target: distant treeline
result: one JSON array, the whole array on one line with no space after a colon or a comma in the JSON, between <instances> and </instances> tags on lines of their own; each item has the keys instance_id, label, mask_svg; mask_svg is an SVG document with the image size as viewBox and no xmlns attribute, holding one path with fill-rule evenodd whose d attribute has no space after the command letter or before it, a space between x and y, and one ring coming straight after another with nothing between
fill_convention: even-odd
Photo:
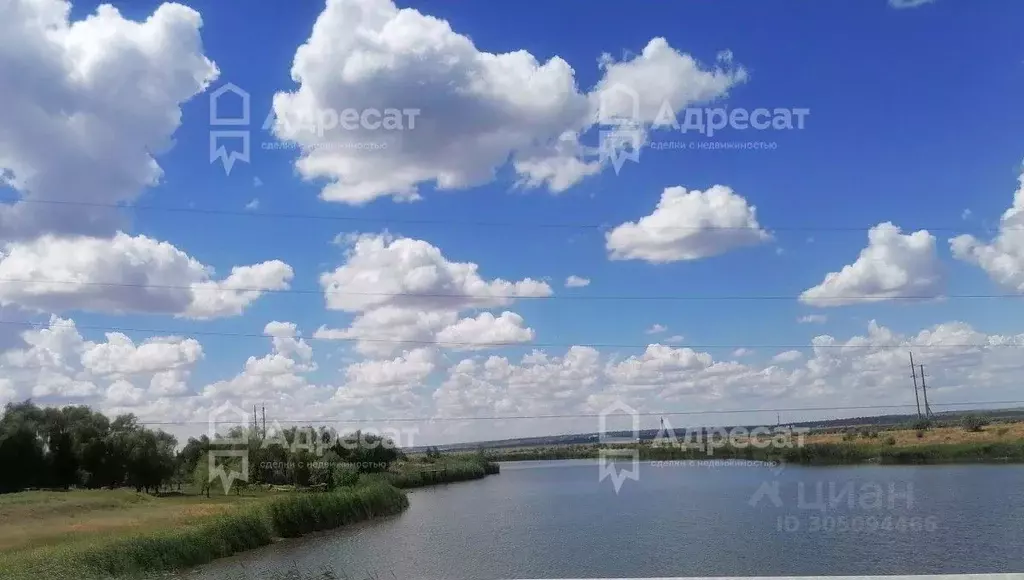
<instances>
[{"instance_id":1,"label":"distant treeline","mask_svg":"<svg viewBox=\"0 0 1024 580\"><path fill-rule=\"evenodd\" d=\"M724 446L715 448L710 455L705 449L685 449L678 447L659 447L643 444L635 445L639 459L650 461L679 460L734 459L813 465L831 465L864 463L897 464L959 463L978 462L1024 462L1024 441L1007 442L981 442L922 445L906 447L861 443L818 443L785 449ZM595 445L572 446L492 451L487 456L493 461L519 461L575 459L597 459L602 447Z\"/></svg>"},{"instance_id":2,"label":"distant treeline","mask_svg":"<svg viewBox=\"0 0 1024 580\"><path fill-rule=\"evenodd\" d=\"M789 427L809 428L816 433L840 432L852 427L875 427L887 429L913 428L922 421L914 414L899 414L785 423ZM566 435L548 436L486 441L473 443L448 445L442 448L446 451L486 450L530 447L584 445L597 443L601 435L595 432ZM994 421L1024 421L1024 409L999 409L995 410L951 411L934 413L929 424L935 427L958 425L966 415L974 415ZM617 438L634 437L641 441L650 441L657 438L662 429L648 429L635 432L629 431L606 432L603 436ZM726 429L744 428L753 429L759 425L719 425ZM675 428L680 432L686 430L687 426L680 425Z\"/></svg>"},{"instance_id":3,"label":"distant treeline","mask_svg":"<svg viewBox=\"0 0 1024 580\"><path fill-rule=\"evenodd\" d=\"M170 433L144 427L133 414L123 414L112 419L85 406L68 406L61 408L43 408L27 401L5 405L0 425L0 494L35 488L100 488L131 487L139 491L155 492L163 488L193 482L209 491L209 451L245 451L248 464L247 480L236 483L334 487L354 483L359 474L387 471L393 462L404 457L393 441L374 435L358 432L341 435L328 428L295 427L270 435L251 428L238 427L224 435L232 441L245 441L229 445L220 437L190 438L180 452L176 451L178 441ZM243 463L237 456L223 460L215 459L218 468L240 470Z\"/></svg>"}]
</instances>

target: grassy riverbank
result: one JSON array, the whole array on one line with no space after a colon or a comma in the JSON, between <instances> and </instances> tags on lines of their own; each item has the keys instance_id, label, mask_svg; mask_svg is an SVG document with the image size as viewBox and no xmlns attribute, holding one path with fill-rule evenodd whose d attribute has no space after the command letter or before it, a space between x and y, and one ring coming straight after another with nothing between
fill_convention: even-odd
<instances>
[{"instance_id":1,"label":"grassy riverbank","mask_svg":"<svg viewBox=\"0 0 1024 580\"><path fill-rule=\"evenodd\" d=\"M480 479L488 475L500 473L500 466L494 462L486 462L473 459L457 460L406 468L395 473L388 473L383 476L387 482L399 488L406 489L455 482Z\"/></svg>"},{"instance_id":2,"label":"grassy riverbank","mask_svg":"<svg viewBox=\"0 0 1024 580\"><path fill-rule=\"evenodd\" d=\"M1014 426L991 426L971 432L951 427L924 430L896 429L885 431L865 431L861 434L808 434L800 446L794 439L790 448L737 446L723 442L708 452L706 448L683 448L679 446L656 446L646 442L635 445L641 460L747 459L813 465L835 465L869 463L884 464L1003 463L1024 463L1024 427ZM491 461L512 461L598 458L601 447L597 444L525 448L489 451L488 456Z\"/></svg>"},{"instance_id":3,"label":"grassy riverbank","mask_svg":"<svg viewBox=\"0 0 1024 580\"><path fill-rule=\"evenodd\" d=\"M289 538L401 512L409 505L405 492L400 489L480 478L497 470L497 466L472 459L448 460L422 465L407 463L386 474L365 474L352 486L329 491L272 491L268 488L249 488L237 495L215 493L209 498L197 492L158 497L126 490L87 490L63 492L33 491L0 495L0 578L17 580L33 578L86 579L136 576L147 573L186 568L272 543L279 538Z\"/></svg>"}]
</instances>

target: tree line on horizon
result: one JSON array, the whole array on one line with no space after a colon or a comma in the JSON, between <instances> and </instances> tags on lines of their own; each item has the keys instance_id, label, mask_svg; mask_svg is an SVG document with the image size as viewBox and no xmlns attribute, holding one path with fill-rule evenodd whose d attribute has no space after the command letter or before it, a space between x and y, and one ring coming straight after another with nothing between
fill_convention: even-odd
<instances>
[{"instance_id":1,"label":"tree line on horizon","mask_svg":"<svg viewBox=\"0 0 1024 580\"><path fill-rule=\"evenodd\" d=\"M343 436L329 428L291 427L270 435L252 427L235 427L223 436L190 438L179 451L177 438L163 430L146 428L134 414L123 414L111 418L87 406L43 407L28 401L5 404L0 424L0 494L33 489L90 489L130 487L139 492L154 493L192 483L209 494L209 452L228 449L247 452L248 466L246 481L238 480L234 487L257 484L334 487L352 482L360 473L384 471L404 455L390 439L357 431ZM224 469L240 469L241 463L237 457L215 462ZM225 437L243 444L227 444L218 440Z\"/></svg>"}]
</instances>

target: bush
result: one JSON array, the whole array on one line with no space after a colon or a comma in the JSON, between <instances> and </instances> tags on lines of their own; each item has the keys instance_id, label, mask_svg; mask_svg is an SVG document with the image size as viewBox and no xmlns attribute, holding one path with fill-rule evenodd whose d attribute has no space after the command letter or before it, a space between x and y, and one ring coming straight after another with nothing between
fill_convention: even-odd
<instances>
[{"instance_id":1,"label":"bush","mask_svg":"<svg viewBox=\"0 0 1024 580\"><path fill-rule=\"evenodd\" d=\"M961 420L961 425L964 430L970 432L978 432L988 425L989 421L983 417L971 414L973 415L965 415Z\"/></svg>"},{"instance_id":2,"label":"bush","mask_svg":"<svg viewBox=\"0 0 1024 580\"><path fill-rule=\"evenodd\" d=\"M919 439L923 438L925 433L923 430L917 430L916 433L916 437Z\"/></svg>"},{"instance_id":3,"label":"bush","mask_svg":"<svg viewBox=\"0 0 1024 580\"><path fill-rule=\"evenodd\" d=\"M932 422L928 419L922 418L914 421L911 425L911 429L920 430L926 430L932 427Z\"/></svg>"},{"instance_id":4,"label":"bush","mask_svg":"<svg viewBox=\"0 0 1024 580\"><path fill-rule=\"evenodd\" d=\"M358 488L325 493L317 493L287 496L270 502L267 508L273 529L282 537L296 537L310 532L330 529L378 516L395 514L408 507L408 500L403 492L387 484L379 483Z\"/></svg>"},{"instance_id":5,"label":"bush","mask_svg":"<svg viewBox=\"0 0 1024 580\"><path fill-rule=\"evenodd\" d=\"M248 510L216 517L211 521L196 527L179 531L164 532L118 540L94 547L72 558L77 566L111 576L134 574L144 571L168 570L201 564L222 557L269 544L272 540L272 530L264 514L258 510Z\"/></svg>"},{"instance_id":6,"label":"bush","mask_svg":"<svg viewBox=\"0 0 1024 580\"><path fill-rule=\"evenodd\" d=\"M895 437L891 436L890 436L885 439L885 444L891 446L895 445L896 441Z\"/></svg>"},{"instance_id":7,"label":"bush","mask_svg":"<svg viewBox=\"0 0 1024 580\"><path fill-rule=\"evenodd\" d=\"M360 476L358 471L353 465L342 463L338 463L333 466L332 476L335 487L351 487L357 484Z\"/></svg>"}]
</instances>

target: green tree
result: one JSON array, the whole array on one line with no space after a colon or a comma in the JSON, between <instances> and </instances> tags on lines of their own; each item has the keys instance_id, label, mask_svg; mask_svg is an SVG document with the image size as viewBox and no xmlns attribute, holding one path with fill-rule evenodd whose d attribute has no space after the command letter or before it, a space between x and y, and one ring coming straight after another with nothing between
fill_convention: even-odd
<instances>
[{"instance_id":1,"label":"green tree","mask_svg":"<svg viewBox=\"0 0 1024 580\"><path fill-rule=\"evenodd\" d=\"M205 494L209 499L212 485L209 468L209 462L207 457L202 457L196 464L193 474L193 484L200 494Z\"/></svg>"}]
</instances>

